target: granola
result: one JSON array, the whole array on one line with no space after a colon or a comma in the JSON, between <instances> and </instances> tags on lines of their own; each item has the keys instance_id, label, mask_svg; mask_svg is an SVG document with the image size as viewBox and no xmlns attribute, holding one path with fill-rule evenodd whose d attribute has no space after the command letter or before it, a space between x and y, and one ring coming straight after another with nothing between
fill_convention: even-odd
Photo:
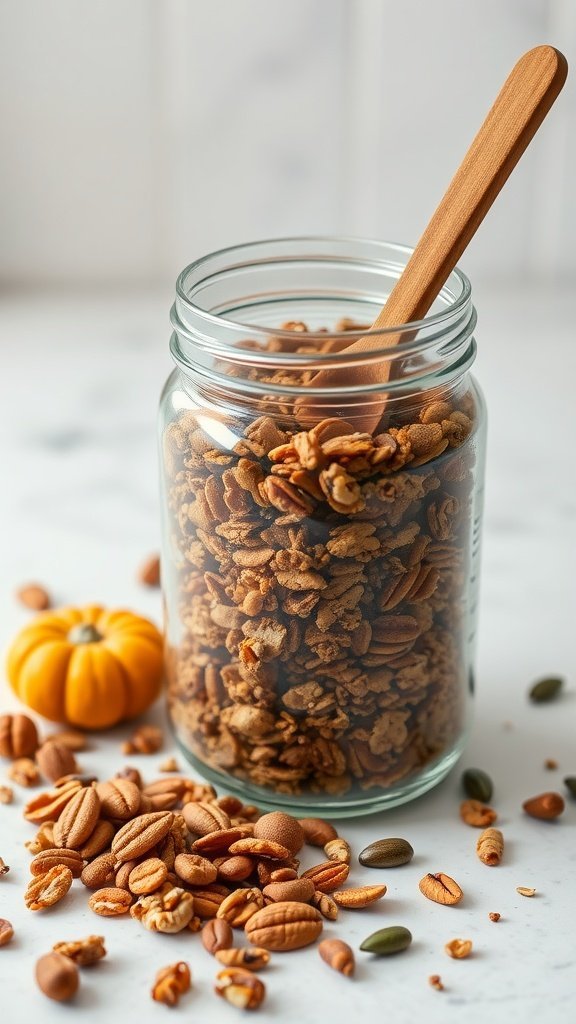
<instances>
[{"instance_id":1,"label":"granola","mask_svg":"<svg viewBox=\"0 0 576 1024\"><path fill-rule=\"evenodd\" d=\"M352 423L333 417L304 430L288 405L240 426L231 414L225 423L185 410L167 427L163 438L172 567L178 599L169 611L167 652L170 712L179 739L201 762L252 784L290 795L309 793L339 796L377 787L390 788L451 749L461 734L468 681L466 590L470 573L475 407L471 393L448 388L388 406L387 420L375 435L358 432ZM252 371L259 383L282 384L281 376L261 368ZM300 324L293 328L300 344L306 332Z\"/></svg>"}]
</instances>

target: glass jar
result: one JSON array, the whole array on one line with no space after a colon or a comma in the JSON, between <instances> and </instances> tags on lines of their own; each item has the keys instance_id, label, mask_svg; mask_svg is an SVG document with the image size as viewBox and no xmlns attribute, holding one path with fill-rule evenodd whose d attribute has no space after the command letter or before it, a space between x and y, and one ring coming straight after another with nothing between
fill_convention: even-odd
<instances>
[{"instance_id":1,"label":"glass jar","mask_svg":"<svg viewBox=\"0 0 576 1024\"><path fill-rule=\"evenodd\" d=\"M485 420L483 399L468 371L475 357L475 316L469 281L459 270L452 273L426 319L385 332L368 330L412 252L399 245L349 239L301 238L242 245L199 259L180 274L172 317L171 353L176 364L160 401L164 532L163 565L169 714L176 738L192 764L208 779L256 804L310 814L354 815L377 810L414 798L441 781L461 754L468 726L473 680ZM369 349L350 353L347 346L361 337ZM386 336L401 331L400 342L386 349Z\"/></svg>"}]
</instances>

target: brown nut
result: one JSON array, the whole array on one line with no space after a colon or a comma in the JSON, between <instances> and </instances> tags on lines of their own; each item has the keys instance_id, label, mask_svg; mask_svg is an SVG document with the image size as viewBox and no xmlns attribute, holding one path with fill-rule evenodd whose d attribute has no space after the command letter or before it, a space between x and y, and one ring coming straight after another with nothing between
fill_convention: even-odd
<instances>
[{"instance_id":1,"label":"brown nut","mask_svg":"<svg viewBox=\"0 0 576 1024\"><path fill-rule=\"evenodd\" d=\"M130 872L128 879L128 886L130 891L136 895L143 895L151 893L157 890L167 879L168 871L164 862L158 858L147 858L133 868Z\"/></svg>"},{"instance_id":2,"label":"brown nut","mask_svg":"<svg viewBox=\"0 0 576 1024\"><path fill-rule=\"evenodd\" d=\"M15 595L20 604L32 611L43 611L50 608L51 602L50 596L48 592L42 585L35 583L30 583L24 585L17 589Z\"/></svg>"},{"instance_id":3,"label":"brown nut","mask_svg":"<svg viewBox=\"0 0 576 1024\"><path fill-rule=\"evenodd\" d=\"M111 841L115 834L115 829L111 822L104 820L98 820L91 834L88 839L78 850L79 854L86 860L90 860L100 854L109 847Z\"/></svg>"},{"instance_id":4,"label":"brown nut","mask_svg":"<svg viewBox=\"0 0 576 1024\"><path fill-rule=\"evenodd\" d=\"M499 864L503 855L504 845L503 833L500 830L492 828L487 828L481 834L477 841L476 850L479 859L489 866L495 866Z\"/></svg>"},{"instance_id":5,"label":"brown nut","mask_svg":"<svg viewBox=\"0 0 576 1024\"><path fill-rule=\"evenodd\" d=\"M0 716L0 756L11 759L33 756L38 748L38 735L35 723L25 714L6 714Z\"/></svg>"},{"instance_id":6,"label":"brown nut","mask_svg":"<svg viewBox=\"0 0 576 1024\"><path fill-rule=\"evenodd\" d=\"M64 848L55 848L43 851L37 854L30 864L30 871L33 876L39 876L47 872L53 867L57 865L63 865L69 868L73 878L79 878L84 868L84 861L78 852Z\"/></svg>"},{"instance_id":7,"label":"brown nut","mask_svg":"<svg viewBox=\"0 0 576 1024\"><path fill-rule=\"evenodd\" d=\"M158 811L141 815L129 821L118 832L112 842L111 848L117 860L121 862L142 856L165 837L170 830L174 820L174 814L169 811Z\"/></svg>"},{"instance_id":8,"label":"brown nut","mask_svg":"<svg viewBox=\"0 0 576 1024\"><path fill-rule=\"evenodd\" d=\"M237 854L254 856L277 860L285 860L291 857L290 851L283 845L272 840L266 839L259 839L252 837L245 837L231 844L228 852L233 855Z\"/></svg>"},{"instance_id":9,"label":"brown nut","mask_svg":"<svg viewBox=\"0 0 576 1024\"><path fill-rule=\"evenodd\" d=\"M332 897L338 906L347 909L361 909L382 898L385 894L387 890L386 885L369 885L367 886L345 889L332 892Z\"/></svg>"},{"instance_id":10,"label":"brown nut","mask_svg":"<svg viewBox=\"0 0 576 1024\"><path fill-rule=\"evenodd\" d=\"M35 762L29 758L22 757L14 760L8 769L7 776L14 782L21 786L28 788L36 785L39 780L39 771Z\"/></svg>"},{"instance_id":11,"label":"brown nut","mask_svg":"<svg viewBox=\"0 0 576 1024\"><path fill-rule=\"evenodd\" d=\"M76 729L68 729L52 734L48 737L48 741L57 743L62 746L64 746L74 753L80 752L86 749L87 743L85 734Z\"/></svg>"},{"instance_id":12,"label":"brown nut","mask_svg":"<svg viewBox=\"0 0 576 1024\"><path fill-rule=\"evenodd\" d=\"M12 803L14 795L13 789L10 786L0 785L0 803L6 805Z\"/></svg>"},{"instance_id":13,"label":"brown nut","mask_svg":"<svg viewBox=\"0 0 576 1024\"><path fill-rule=\"evenodd\" d=\"M189 925L193 917L194 911L194 899L191 893L168 882L158 892L140 897L130 910L131 916L142 923L149 930L173 934L181 931Z\"/></svg>"},{"instance_id":14,"label":"brown nut","mask_svg":"<svg viewBox=\"0 0 576 1024\"><path fill-rule=\"evenodd\" d=\"M225 898L217 909L216 917L228 922L232 928L243 928L249 918L264 906L264 898L260 890L254 887L236 889Z\"/></svg>"},{"instance_id":15,"label":"brown nut","mask_svg":"<svg viewBox=\"0 0 576 1024\"><path fill-rule=\"evenodd\" d=\"M200 801L195 803L186 803L182 812L187 826L189 830L199 836L204 836L213 832L228 829L230 825L230 818L225 812L215 804Z\"/></svg>"},{"instance_id":16,"label":"brown nut","mask_svg":"<svg viewBox=\"0 0 576 1024\"><path fill-rule=\"evenodd\" d=\"M322 959L333 969L349 977L353 975L355 968L355 961L354 954L350 946L342 940L336 939L325 939L318 945L318 951Z\"/></svg>"},{"instance_id":17,"label":"brown nut","mask_svg":"<svg viewBox=\"0 0 576 1024\"><path fill-rule=\"evenodd\" d=\"M60 901L68 892L71 886L73 878L71 870L64 865L58 864L51 868L44 874L31 880L26 890L24 898L27 908L33 911L41 910L49 907Z\"/></svg>"},{"instance_id":18,"label":"brown nut","mask_svg":"<svg viewBox=\"0 0 576 1024\"><path fill-rule=\"evenodd\" d=\"M254 838L262 840L271 840L282 845L287 848L290 854L297 854L303 845L305 840L304 830L296 818L283 812L277 811L262 815L254 824Z\"/></svg>"},{"instance_id":19,"label":"brown nut","mask_svg":"<svg viewBox=\"0 0 576 1024\"><path fill-rule=\"evenodd\" d=\"M478 800L473 799L469 799L462 802L460 806L460 817L466 824L483 829L492 825L497 819L497 813L492 808Z\"/></svg>"},{"instance_id":20,"label":"brown nut","mask_svg":"<svg viewBox=\"0 0 576 1024\"><path fill-rule=\"evenodd\" d=\"M202 886L210 884L215 881L218 873L216 866L202 856L195 854L180 853L175 857L174 864L174 870L178 876L190 885L198 885Z\"/></svg>"},{"instance_id":21,"label":"brown nut","mask_svg":"<svg viewBox=\"0 0 576 1024\"><path fill-rule=\"evenodd\" d=\"M335 828L328 822L321 818L309 818L299 819L299 823L303 829L306 843L313 846L324 848L326 844L330 841L338 838L338 834Z\"/></svg>"},{"instance_id":22,"label":"brown nut","mask_svg":"<svg viewBox=\"0 0 576 1024\"><path fill-rule=\"evenodd\" d=\"M75 773L78 769L75 757L72 751L64 745L50 739L38 748L36 755L36 760L41 773L52 782L56 782L64 776Z\"/></svg>"},{"instance_id":23,"label":"brown nut","mask_svg":"<svg viewBox=\"0 0 576 1024\"><path fill-rule=\"evenodd\" d=\"M50 999L60 1002L67 1001L75 995L79 986L79 973L76 964L69 958L57 952L52 952L41 957L36 963L35 974L37 983L42 992Z\"/></svg>"},{"instance_id":24,"label":"brown nut","mask_svg":"<svg viewBox=\"0 0 576 1024\"><path fill-rule=\"evenodd\" d=\"M234 1006L244 1009L255 1009L260 1006L265 996L265 987L259 978L250 972L241 968L234 967L225 969L216 976L214 988L216 992Z\"/></svg>"},{"instance_id":25,"label":"brown nut","mask_svg":"<svg viewBox=\"0 0 576 1024\"><path fill-rule=\"evenodd\" d=\"M555 792L546 792L525 801L522 806L524 811L529 815L534 818L542 820L552 820L560 816L564 812L565 804L563 797L559 794Z\"/></svg>"},{"instance_id":26,"label":"brown nut","mask_svg":"<svg viewBox=\"0 0 576 1024\"><path fill-rule=\"evenodd\" d=\"M263 888L263 893L266 898L274 902L283 902L290 901L308 903L312 900L315 892L315 887L314 883L311 879L302 877L297 879L280 882L274 882L267 885Z\"/></svg>"},{"instance_id":27,"label":"brown nut","mask_svg":"<svg viewBox=\"0 0 576 1024\"><path fill-rule=\"evenodd\" d=\"M348 877L349 871L349 866L343 862L337 861L326 861L314 866L303 873L301 878L308 878L312 880L317 891L325 893L330 893L339 888Z\"/></svg>"},{"instance_id":28,"label":"brown nut","mask_svg":"<svg viewBox=\"0 0 576 1024\"><path fill-rule=\"evenodd\" d=\"M150 556L143 562L139 568L137 576L138 582L146 586L153 587L158 587L160 584L160 556L156 554Z\"/></svg>"},{"instance_id":29,"label":"brown nut","mask_svg":"<svg viewBox=\"0 0 576 1024\"><path fill-rule=\"evenodd\" d=\"M74 779L53 789L42 793L26 804L24 811L24 818L34 824L40 825L50 821L54 823L68 803L82 787L82 783L78 780Z\"/></svg>"},{"instance_id":30,"label":"brown nut","mask_svg":"<svg viewBox=\"0 0 576 1024\"><path fill-rule=\"evenodd\" d=\"M213 884L199 889L194 889L194 914L204 920L215 918L218 910L224 900L229 894L227 888L225 893L221 892L219 887Z\"/></svg>"},{"instance_id":31,"label":"brown nut","mask_svg":"<svg viewBox=\"0 0 576 1024\"><path fill-rule=\"evenodd\" d=\"M316 891L311 901L312 905L316 907L324 918L333 921L338 918L339 909L338 906L331 896Z\"/></svg>"},{"instance_id":32,"label":"brown nut","mask_svg":"<svg viewBox=\"0 0 576 1024\"><path fill-rule=\"evenodd\" d=\"M25 846L31 854L36 855L44 850L53 849L57 846L53 839L53 833L55 822L49 821L41 825L33 839L25 842Z\"/></svg>"},{"instance_id":33,"label":"brown nut","mask_svg":"<svg viewBox=\"0 0 576 1024\"><path fill-rule=\"evenodd\" d=\"M238 967L253 971L257 971L262 969L270 962L270 954L266 949L255 947L248 947L239 949L233 948L227 948L216 951L215 956L218 961L227 967Z\"/></svg>"},{"instance_id":34,"label":"brown nut","mask_svg":"<svg viewBox=\"0 0 576 1024\"><path fill-rule=\"evenodd\" d=\"M351 861L352 853L350 846L347 841L341 838L337 838L328 842L324 847L324 852L328 860L342 862L349 865Z\"/></svg>"},{"instance_id":35,"label":"brown nut","mask_svg":"<svg viewBox=\"0 0 576 1024\"><path fill-rule=\"evenodd\" d=\"M115 873L116 857L110 852L106 852L96 857L91 863L87 864L81 873L80 878L82 882L87 888L94 889L100 889L109 886L114 883L116 871Z\"/></svg>"},{"instance_id":36,"label":"brown nut","mask_svg":"<svg viewBox=\"0 0 576 1024\"><path fill-rule=\"evenodd\" d=\"M90 935L85 939L76 941L56 943L53 947L53 951L67 957L79 966L88 966L103 958L106 954L103 936Z\"/></svg>"},{"instance_id":37,"label":"brown nut","mask_svg":"<svg viewBox=\"0 0 576 1024\"><path fill-rule=\"evenodd\" d=\"M468 957L472 950L472 941L456 938L445 944L445 952L451 957L457 959L463 959Z\"/></svg>"},{"instance_id":38,"label":"brown nut","mask_svg":"<svg viewBox=\"0 0 576 1024\"><path fill-rule=\"evenodd\" d=\"M90 787L81 787L66 805L59 816L54 829L54 838L59 847L76 849L84 845L92 833L98 821L100 808L100 801L94 788Z\"/></svg>"},{"instance_id":39,"label":"brown nut","mask_svg":"<svg viewBox=\"0 0 576 1024\"><path fill-rule=\"evenodd\" d=\"M118 822L128 821L136 816L139 812L141 801L141 793L139 787L133 782L128 779L122 778L99 783L95 787L101 803L101 815L105 818L110 818Z\"/></svg>"},{"instance_id":40,"label":"brown nut","mask_svg":"<svg viewBox=\"0 0 576 1024\"><path fill-rule=\"evenodd\" d=\"M8 944L11 940L14 934L13 928L10 922L6 919L0 918L0 947Z\"/></svg>"},{"instance_id":41,"label":"brown nut","mask_svg":"<svg viewBox=\"0 0 576 1024\"><path fill-rule=\"evenodd\" d=\"M176 1006L179 1002L180 996L188 992L191 986L191 975L189 965L183 961L179 961L160 970L157 974L151 993L152 998L169 1006Z\"/></svg>"},{"instance_id":42,"label":"brown nut","mask_svg":"<svg viewBox=\"0 0 576 1024\"><path fill-rule=\"evenodd\" d=\"M207 921L202 928L201 936L204 947L208 952L214 955L219 951L226 950L232 947L234 939L232 929L229 923L225 920L216 918Z\"/></svg>"},{"instance_id":43,"label":"brown nut","mask_svg":"<svg viewBox=\"0 0 576 1024\"><path fill-rule=\"evenodd\" d=\"M308 904L293 902L272 903L252 915L246 923L245 930L248 941L252 944L269 950L281 952L300 948L310 944L316 940L322 931L322 918L318 911Z\"/></svg>"},{"instance_id":44,"label":"brown nut","mask_svg":"<svg viewBox=\"0 0 576 1024\"><path fill-rule=\"evenodd\" d=\"M214 865L217 869L218 875L223 881L238 882L246 880L253 874L255 866L253 860L246 856L237 855L233 856L227 856L218 859L218 863Z\"/></svg>"},{"instance_id":45,"label":"brown nut","mask_svg":"<svg viewBox=\"0 0 576 1024\"><path fill-rule=\"evenodd\" d=\"M192 843L192 848L196 854L224 854L228 852L230 845L245 837L245 834L240 827L232 827L209 833L199 838Z\"/></svg>"},{"instance_id":46,"label":"brown nut","mask_svg":"<svg viewBox=\"0 0 576 1024\"><path fill-rule=\"evenodd\" d=\"M106 887L98 890L93 893L88 900L88 904L93 911L100 916L109 917L119 916L124 914L130 909L132 901L132 897L130 893L123 889L116 887Z\"/></svg>"},{"instance_id":47,"label":"brown nut","mask_svg":"<svg viewBox=\"0 0 576 1024\"><path fill-rule=\"evenodd\" d=\"M457 883L449 876L443 873L434 874L429 873L421 879L419 885L420 891L429 899L435 902L445 905L454 905L460 902L463 897L463 892Z\"/></svg>"},{"instance_id":48,"label":"brown nut","mask_svg":"<svg viewBox=\"0 0 576 1024\"><path fill-rule=\"evenodd\" d=\"M113 885L117 888L123 889L128 892L130 891L129 884L129 880L132 870L136 867L139 862L135 859L129 861L123 862L120 866L116 865L116 871Z\"/></svg>"}]
</instances>

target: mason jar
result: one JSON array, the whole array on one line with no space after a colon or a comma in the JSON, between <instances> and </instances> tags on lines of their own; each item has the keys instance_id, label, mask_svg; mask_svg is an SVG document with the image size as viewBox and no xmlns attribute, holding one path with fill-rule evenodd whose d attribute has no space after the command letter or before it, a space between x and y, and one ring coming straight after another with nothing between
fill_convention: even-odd
<instances>
[{"instance_id":1,"label":"mason jar","mask_svg":"<svg viewBox=\"0 0 576 1024\"><path fill-rule=\"evenodd\" d=\"M456 762L465 745L473 689L485 422L484 400L469 371L475 356L475 315L468 278L455 269L425 320L381 331L369 329L411 255L410 248L382 242L332 238L294 238L241 245L206 256L187 267L177 280L170 348L175 367L162 393L160 430L163 521L163 580L169 715L176 739L193 766L208 780L252 803L304 814L356 815L410 801L438 783Z\"/></svg>"}]
</instances>

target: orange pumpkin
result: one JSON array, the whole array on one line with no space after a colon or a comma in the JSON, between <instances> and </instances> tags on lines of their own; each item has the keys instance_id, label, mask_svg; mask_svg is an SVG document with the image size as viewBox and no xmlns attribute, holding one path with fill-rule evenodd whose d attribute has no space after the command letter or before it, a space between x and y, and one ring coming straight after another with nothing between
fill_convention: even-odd
<instances>
[{"instance_id":1,"label":"orange pumpkin","mask_svg":"<svg viewBox=\"0 0 576 1024\"><path fill-rule=\"evenodd\" d=\"M108 611L97 605L81 608L65 608L40 614L17 635L8 653L7 672L12 688L23 703L46 718L88 729L101 729L142 714L159 694L163 671L163 643L161 634L150 621L124 610Z\"/></svg>"}]
</instances>

